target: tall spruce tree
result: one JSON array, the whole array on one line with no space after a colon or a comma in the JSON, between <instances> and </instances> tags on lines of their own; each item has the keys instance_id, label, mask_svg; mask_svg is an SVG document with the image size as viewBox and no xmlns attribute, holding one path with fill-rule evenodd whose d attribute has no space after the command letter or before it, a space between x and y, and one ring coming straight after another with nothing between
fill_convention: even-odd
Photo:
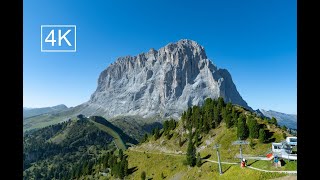
<instances>
[{"instance_id":1,"label":"tall spruce tree","mask_svg":"<svg viewBox=\"0 0 320 180\"><path fill-rule=\"evenodd\" d=\"M261 143L265 143L267 138L266 133L264 129L260 129L259 132L259 140Z\"/></svg>"},{"instance_id":2,"label":"tall spruce tree","mask_svg":"<svg viewBox=\"0 0 320 180\"><path fill-rule=\"evenodd\" d=\"M252 138L257 139L259 136L259 125L256 119L251 116L248 116L247 121L249 129L249 137Z\"/></svg>"},{"instance_id":3,"label":"tall spruce tree","mask_svg":"<svg viewBox=\"0 0 320 180\"><path fill-rule=\"evenodd\" d=\"M277 126L278 125L277 121L275 117L272 117L270 121L270 123L276 125Z\"/></svg>"},{"instance_id":4,"label":"tall spruce tree","mask_svg":"<svg viewBox=\"0 0 320 180\"><path fill-rule=\"evenodd\" d=\"M205 101L203 109L204 109L204 120L203 125L204 123L204 129L205 133L208 133L210 129L215 127L213 121L214 123L213 118L214 120L213 115L213 102L211 98L207 98Z\"/></svg>"},{"instance_id":5,"label":"tall spruce tree","mask_svg":"<svg viewBox=\"0 0 320 180\"><path fill-rule=\"evenodd\" d=\"M242 113L238 119L237 129L237 133L238 139L239 137L242 141L243 140L247 138L249 134L248 129L246 122L246 120L243 114Z\"/></svg>"},{"instance_id":6,"label":"tall spruce tree","mask_svg":"<svg viewBox=\"0 0 320 180\"><path fill-rule=\"evenodd\" d=\"M192 168L195 165L196 161L196 154L194 145L192 141L192 133L190 132L189 136L189 140L188 145L186 157L187 161L187 164L191 166Z\"/></svg>"},{"instance_id":7,"label":"tall spruce tree","mask_svg":"<svg viewBox=\"0 0 320 180\"><path fill-rule=\"evenodd\" d=\"M218 127L221 121L220 112L218 107L216 105L214 108L214 119L215 127Z\"/></svg>"}]
</instances>

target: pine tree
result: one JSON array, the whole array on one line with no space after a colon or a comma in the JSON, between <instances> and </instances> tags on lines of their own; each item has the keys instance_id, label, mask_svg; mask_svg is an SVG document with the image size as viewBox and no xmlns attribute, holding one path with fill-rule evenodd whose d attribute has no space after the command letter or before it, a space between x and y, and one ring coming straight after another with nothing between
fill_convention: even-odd
<instances>
[{"instance_id":1,"label":"pine tree","mask_svg":"<svg viewBox=\"0 0 320 180\"><path fill-rule=\"evenodd\" d=\"M282 130L287 131L287 128L284 124L282 127Z\"/></svg>"},{"instance_id":2,"label":"pine tree","mask_svg":"<svg viewBox=\"0 0 320 180\"><path fill-rule=\"evenodd\" d=\"M125 163L126 159L124 155L119 164L119 176L122 180L124 178L125 174Z\"/></svg>"},{"instance_id":3,"label":"pine tree","mask_svg":"<svg viewBox=\"0 0 320 180\"><path fill-rule=\"evenodd\" d=\"M179 145L181 148L183 144L181 140L181 137L179 137Z\"/></svg>"},{"instance_id":4,"label":"pine tree","mask_svg":"<svg viewBox=\"0 0 320 180\"><path fill-rule=\"evenodd\" d=\"M233 124L237 125L238 117L238 113L237 113L235 108L233 105L232 112L232 124Z\"/></svg>"},{"instance_id":5,"label":"pine tree","mask_svg":"<svg viewBox=\"0 0 320 180\"><path fill-rule=\"evenodd\" d=\"M200 144L199 137L199 131L197 130L194 136L195 140L195 143L194 143L197 148Z\"/></svg>"},{"instance_id":6,"label":"pine tree","mask_svg":"<svg viewBox=\"0 0 320 180\"><path fill-rule=\"evenodd\" d=\"M148 139L148 134L146 132L144 135L143 142L146 142Z\"/></svg>"},{"instance_id":7,"label":"pine tree","mask_svg":"<svg viewBox=\"0 0 320 180\"><path fill-rule=\"evenodd\" d=\"M195 148L194 145L192 141L192 133L189 134L189 139L187 151L186 158L187 156L187 164L193 167L195 164L196 159L195 154L196 156L195 152Z\"/></svg>"},{"instance_id":8,"label":"pine tree","mask_svg":"<svg viewBox=\"0 0 320 180\"><path fill-rule=\"evenodd\" d=\"M232 114L227 114L225 120L225 121L227 128L231 128L233 124L232 118Z\"/></svg>"},{"instance_id":9,"label":"pine tree","mask_svg":"<svg viewBox=\"0 0 320 180\"><path fill-rule=\"evenodd\" d=\"M157 127L156 126L154 136L155 140L157 140L160 136L159 128Z\"/></svg>"},{"instance_id":10,"label":"pine tree","mask_svg":"<svg viewBox=\"0 0 320 180\"><path fill-rule=\"evenodd\" d=\"M119 151L119 159L121 160L123 157L123 150L121 148Z\"/></svg>"},{"instance_id":11,"label":"pine tree","mask_svg":"<svg viewBox=\"0 0 320 180\"><path fill-rule=\"evenodd\" d=\"M285 140L287 136L285 132L282 132L282 135Z\"/></svg>"},{"instance_id":12,"label":"pine tree","mask_svg":"<svg viewBox=\"0 0 320 180\"><path fill-rule=\"evenodd\" d=\"M176 127L176 121L174 119L170 119L169 124L169 130L174 130Z\"/></svg>"},{"instance_id":13,"label":"pine tree","mask_svg":"<svg viewBox=\"0 0 320 180\"><path fill-rule=\"evenodd\" d=\"M186 112L185 110L182 114L181 119L183 126L185 124L186 118Z\"/></svg>"},{"instance_id":14,"label":"pine tree","mask_svg":"<svg viewBox=\"0 0 320 180\"><path fill-rule=\"evenodd\" d=\"M214 119L215 127L218 127L221 121L220 116L219 108L216 106L214 108Z\"/></svg>"},{"instance_id":15,"label":"pine tree","mask_svg":"<svg viewBox=\"0 0 320 180\"><path fill-rule=\"evenodd\" d=\"M169 128L169 121L167 120L165 121L164 121L163 125L163 129L165 134L165 136Z\"/></svg>"},{"instance_id":16,"label":"pine tree","mask_svg":"<svg viewBox=\"0 0 320 180\"><path fill-rule=\"evenodd\" d=\"M222 106L223 108L225 106L224 99L221 97L218 98L218 103L217 108L218 106L219 110L222 110Z\"/></svg>"},{"instance_id":17,"label":"pine tree","mask_svg":"<svg viewBox=\"0 0 320 180\"><path fill-rule=\"evenodd\" d=\"M272 117L270 123L276 125L277 126L278 125L277 121L275 117Z\"/></svg>"},{"instance_id":18,"label":"pine tree","mask_svg":"<svg viewBox=\"0 0 320 180\"><path fill-rule=\"evenodd\" d=\"M186 120L187 124L185 125L187 125L187 129L192 129L192 117L191 119L192 115L192 108L190 107L188 107L187 114L186 115L187 119Z\"/></svg>"},{"instance_id":19,"label":"pine tree","mask_svg":"<svg viewBox=\"0 0 320 180\"><path fill-rule=\"evenodd\" d=\"M214 128L213 123L214 125L213 116L213 105L212 100L211 98L207 98L204 103L203 110L204 110L203 115L203 121L204 129L205 133L208 133L211 128Z\"/></svg>"},{"instance_id":20,"label":"pine tree","mask_svg":"<svg viewBox=\"0 0 320 180\"><path fill-rule=\"evenodd\" d=\"M266 141L266 133L264 129L260 129L259 132L259 140L261 143L265 143Z\"/></svg>"},{"instance_id":21,"label":"pine tree","mask_svg":"<svg viewBox=\"0 0 320 180\"><path fill-rule=\"evenodd\" d=\"M128 174L128 161L125 157L124 164L124 168L123 166L124 170L124 176L127 176Z\"/></svg>"},{"instance_id":22,"label":"pine tree","mask_svg":"<svg viewBox=\"0 0 320 180\"><path fill-rule=\"evenodd\" d=\"M238 119L237 129L237 133L238 139L239 137L242 141L243 140L247 138L249 134L248 129L246 122L246 121L243 114L242 113Z\"/></svg>"},{"instance_id":23,"label":"pine tree","mask_svg":"<svg viewBox=\"0 0 320 180\"><path fill-rule=\"evenodd\" d=\"M259 126L256 119L250 116L248 116L247 121L249 129L249 136L250 138L254 138L255 139L259 137Z\"/></svg>"},{"instance_id":24,"label":"pine tree","mask_svg":"<svg viewBox=\"0 0 320 180\"><path fill-rule=\"evenodd\" d=\"M200 110L199 106L193 106L192 109L193 109L192 114L192 127L195 127L197 129L199 128L200 116Z\"/></svg>"}]
</instances>

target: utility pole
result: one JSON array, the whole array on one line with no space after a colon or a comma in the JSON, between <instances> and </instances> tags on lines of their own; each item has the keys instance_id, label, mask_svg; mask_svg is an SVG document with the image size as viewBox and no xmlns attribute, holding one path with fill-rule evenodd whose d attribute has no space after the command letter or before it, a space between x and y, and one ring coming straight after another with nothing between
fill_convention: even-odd
<instances>
[{"instance_id":1,"label":"utility pole","mask_svg":"<svg viewBox=\"0 0 320 180\"><path fill-rule=\"evenodd\" d=\"M220 175L224 174L222 173L221 164L219 150L217 149L219 149L221 145L219 144L215 144L213 147L213 149L216 149L217 151L218 163L219 167L219 171Z\"/></svg>"},{"instance_id":2,"label":"utility pole","mask_svg":"<svg viewBox=\"0 0 320 180\"><path fill-rule=\"evenodd\" d=\"M238 140L236 141L235 141L231 144L234 145L240 145L240 164L242 160L243 159L242 150L242 145L250 144L249 143L249 142L242 140Z\"/></svg>"}]
</instances>

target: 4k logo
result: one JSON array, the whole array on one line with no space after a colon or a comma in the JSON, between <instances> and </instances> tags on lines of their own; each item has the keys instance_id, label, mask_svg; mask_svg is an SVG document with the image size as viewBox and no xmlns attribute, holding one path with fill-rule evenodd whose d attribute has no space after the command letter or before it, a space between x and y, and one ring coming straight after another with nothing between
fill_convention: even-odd
<instances>
[{"instance_id":1,"label":"4k logo","mask_svg":"<svg viewBox=\"0 0 320 180\"><path fill-rule=\"evenodd\" d=\"M76 26L74 25L41 25L41 52L76 52Z\"/></svg>"}]
</instances>

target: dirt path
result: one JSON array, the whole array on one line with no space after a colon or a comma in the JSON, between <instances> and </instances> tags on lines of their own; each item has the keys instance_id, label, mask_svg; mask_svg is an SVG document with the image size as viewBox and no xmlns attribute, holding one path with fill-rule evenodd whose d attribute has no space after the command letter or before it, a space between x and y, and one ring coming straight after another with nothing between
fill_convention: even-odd
<instances>
[{"instance_id":1,"label":"dirt path","mask_svg":"<svg viewBox=\"0 0 320 180\"><path fill-rule=\"evenodd\" d=\"M278 173L284 173L293 174L297 174L297 171L278 171L266 170L253 167L249 166L246 166L246 167L251 169L265 172ZM158 153L145 151L130 149L129 150L138 152L143 153L156 154L169 155L178 156L182 156L186 154L181 154L165 153L160 153L160 152ZM218 163L218 161L211 160L207 159L202 159L202 160L214 163ZM228 162L220 162L223 164L231 164L235 165L240 163ZM290 180L292 179L287 179Z\"/></svg>"}]
</instances>

